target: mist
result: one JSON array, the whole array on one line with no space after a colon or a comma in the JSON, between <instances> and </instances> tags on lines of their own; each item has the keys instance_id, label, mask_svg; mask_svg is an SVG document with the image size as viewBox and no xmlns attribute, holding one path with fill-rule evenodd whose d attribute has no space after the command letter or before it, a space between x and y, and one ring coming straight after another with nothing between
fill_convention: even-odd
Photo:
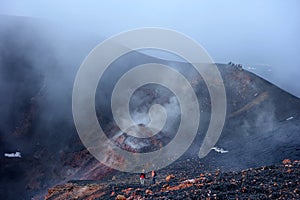
<instances>
[{"instance_id":1,"label":"mist","mask_svg":"<svg viewBox=\"0 0 300 200\"><path fill-rule=\"evenodd\" d=\"M242 64L246 68L293 94L300 97L300 92L298 77L300 76L299 63L300 40L298 36L300 28L300 1L292 0L286 2L278 1L262 1L240 2L236 0L211 2L197 1L186 3L178 1L155 1L147 2L133 1L124 3L118 0L103 3L95 1L87 3L76 1L45 1L41 2L34 0L30 1L1 1L0 14L15 16L25 16L38 19L46 26L51 26L65 36L66 40L73 38L72 44L77 42L78 32L81 38L89 38L94 35L100 41L120 32L141 27L159 27L173 29L183 33L193 38L203 46L217 63L227 63L231 61Z\"/></svg>"},{"instance_id":2,"label":"mist","mask_svg":"<svg viewBox=\"0 0 300 200\"><path fill-rule=\"evenodd\" d=\"M88 39L81 43L68 42L70 38L42 25L39 20L23 17L0 16L0 23L0 91L2 95L0 102L0 139L1 185L0 196L4 199L17 199L26 194L26 198L32 195L40 195L50 186L66 179L71 168L65 164L63 158L69 152L79 151L83 148L75 129L71 109L71 100L73 83L77 71L84 57L98 41L96 39L93 44ZM70 51L74 46L78 47L76 51ZM17 151L17 157L9 157L5 155L15 155ZM40 185L36 185L36 180L40 180Z\"/></svg>"},{"instance_id":3,"label":"mist","mask_svg":"<svg viewBox=\"0 0 300 200\"><path fill-rule=\"evenodd\" d=\"M71 103L73 83L80 65L91 50L102 41L119 32L136 28L153 26L174 29L191 37L201 44L217 63L227 63L231 61L242 64L244 69L259 75L294 95L300 97L300 88L299 79L300 75L299 64L300 40L298 36L300 29L300 3L296 1L281 2L277 1L254 1L246 3L235 1L199 2L185 3L177 1L161 1L144 2L134 1L123 4L119 1L83 3L70 1L61 2L55 1L1 1L0 9L0 90L4 97L0 99L0 148L2 155L20 152L22 158L1 158L1 162L9 165L1 170L1 194L9 190L12 196L16 194L8 188L10 184L23 189L24 185L34 191L38 190L33 185L31 177L25 177L29 159L34 159L33 163L43 176L36 178L42 180L44 189L54 184L74 178L81 178L72 167L64 165L65 153L80 151L84 148L77 134L73 120ZM297 108L282 114L276 113L276 105L284 107L285 102L270 100L263 103L262 109L255 108L256 115L238 115L235 121L230 126L239 128L228 128L223 136L234 131L242 134L241 140L253 136L254 131L265 133L264 139L270 137L278 130L278 137L270 142L272 148L280 147L281 143L294 142L296 147L298 140L294 140L289 136L299 130L298 125L290 125L299 118ZM108 72L99 86L98 98L103 102L99 109L103 109L98 116L100 124L112 121L109 98L111 90L117 78L126 68L111 69L113 76ZM170 140L179 116L179 108L171 93L160 88L157 93L165 99L163 103L173 120L163 128ZM142 125L148 122L147 112L151 104L145 104L144 91L139 89L131 99L133 119ZM202 110L199 134L198 138L202 139L209 123L210 114L208 92L205 85L199 84L197 92ZM143 52L156 58L138 55L145 60L126 58L120 61L119 65L131 67L135 64L141 64L149 59L165 58L170 61L159 61L184 71L176 61L176 57L153 52ZM251 152L248 153L247 162L238 163L240 158L233 157L231 145L231 142L222 141L216 144L230 152L223 154L229 158L222 164L233 164L239 168L249 167L258 156ZM250 84L250 91L259 91L259 95L270 88L256 88ZM229 88L239 88L243 86L233 82L227 82ZM194 71L185 70L186 77L194 79ZM234 94L230 94L237 101L245 100ZM255 93L250 93L247 100L255 99ZM117 130L110 137L122 134ZM194 148L196 153L199 149L199 141ZM253 148L253 144L248 143L245 148ZM133 145L131 138L127 138L126 142ZM108 130L115 124L106 124ZM289 135L283 135L289 129ZM244 108L242 104L236 108ZM291 117L295 117L288 121L284 121ZM283 128L279 128L283 120ZM135 103L140 108L134 108ZM144 88L151 89L151 85ZM141 146L149 144L145 142Z\"/></svg>"}]
</instances>

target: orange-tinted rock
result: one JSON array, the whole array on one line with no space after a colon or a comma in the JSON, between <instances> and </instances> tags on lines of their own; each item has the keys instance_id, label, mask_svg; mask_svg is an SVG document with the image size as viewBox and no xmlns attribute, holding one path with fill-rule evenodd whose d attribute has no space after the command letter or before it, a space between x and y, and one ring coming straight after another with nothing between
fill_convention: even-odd
<instances>
[{"instance_id":1,"label":"orange-tinted rock","mask_svg":"<svg viewBox=\"0 0 300 200\"><path fill-rule=\"evenodd\" d=\"M169 174L166 178L167 183L168 182L172 179L176 177L172 174L170 176Z\"/></svg>"},{"instance_id":2,"label":"orange-tinted rock","mask_svg":"<svg viewBox=\"0 0 300 200\"><path fill-rule=\"evenodd\" d=\"M153 195L153 192L152 191L147 189L145 192L146 194Z\"/></svg>"},{"instance_id":3,"label":"orange-tinted rock","mask_svg":"<svg viewBox=\"0 0 300 200\"><path fill-rule=\"evenodd\" d=\"M126 200L126 197L123 195L117 195L116 200Z\"/></svg>"},{"instance_id":4,"label":"orange-tinted rock","mask_svg":"<svg viewBox=\"0 0 300 200\"><path fill-rule=\"evenodd\" d=\"M286 165L291 164L291 161L288 159L284 159L282 162L282 164Z\"/></svg>"},{"instance_id":5,"label":"orange-tinted rock","mask_svg":"<svg viewBox=\"0 0 300 200\"><path fill-rule=\"evenodd\" d=\"M133 188L128 188L121 191L124 192L127 196L129 194L132 189L133 191Z\"/></svg>"}]
</instances>

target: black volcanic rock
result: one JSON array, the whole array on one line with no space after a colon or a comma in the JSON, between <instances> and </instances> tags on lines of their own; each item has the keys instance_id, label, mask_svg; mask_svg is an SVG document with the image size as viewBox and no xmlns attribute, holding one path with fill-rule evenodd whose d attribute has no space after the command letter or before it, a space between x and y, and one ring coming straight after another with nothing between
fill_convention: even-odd
<instances>
[{"instance_id":1,"label":"black volcanic rock","mask_svg":"<svg viewBox=\"0 0 300 200\"><path fill-rule=\"evenodd\" d=\"M300 102L298 98L291 95L262 79L257 77L253 74L246 71L241 71L233 68L227 70L222 72L222 77L228 77L225 81L227 97L227 116L224 128L221 137L216 145L230 151L222 155L213 151L201 161L205 163L213 163L217 166L229 169L240 169L277 163L285 158L298 159L300 155L299 147L300 143L300 139L298 136L300 132Z\"/></svg>"},{"instance_id":2,"label":"black volcanic rock","mask_svg":"<svg viewBox=\"0 0 300 200\"><path fill-rule=\"evenodd\" d=\"M49 189L45 199L49 200L86 199L122 199L120 198L132 199L203 199L207 198L212 199L298 199L300 195L299 185L300 165L299 161L284 160L282 165L265 166L253 169L248 169L240 171L223 172L219 170L212 172L206 172L198 175L192 169L190 173L194 177L189 179L183 176L179 179L175 180L170 183L160 179L156 185L147 184L146 186L142 186L135 182L134 176L128 183L122 183L122 176L118 184L93 181L72 181L63 185L59 185ZM170 168L170 173L174 173L178 172ZM181 163L173 163L176 165Z\"/></svg>"}]
</instances>

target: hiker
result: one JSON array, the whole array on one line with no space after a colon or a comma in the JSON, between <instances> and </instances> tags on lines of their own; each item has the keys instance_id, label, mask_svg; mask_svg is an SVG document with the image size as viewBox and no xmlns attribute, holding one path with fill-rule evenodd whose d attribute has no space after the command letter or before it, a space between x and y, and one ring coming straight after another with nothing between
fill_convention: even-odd
<instances>
[{"instance_id":1,"label":"hiker","mask_svg":"<svg viewBox=\"0 0 300 200\"><path fill-rule=\"evenodd\" d=\"M156 180L156 173L153 169L151 173L152 179L152 184L155 184Z\"/></svg>"},{"instance_id":2,"label":"hiker","mask_svg":"<svg viewBox=\"0 0 300 200\"><path fill-rule=\"evenodd\" d=\"M140 181L141 185L144 185L145 177L145 170L143 169L141 174L140 175Z\"/></svg>"}]
</instances>

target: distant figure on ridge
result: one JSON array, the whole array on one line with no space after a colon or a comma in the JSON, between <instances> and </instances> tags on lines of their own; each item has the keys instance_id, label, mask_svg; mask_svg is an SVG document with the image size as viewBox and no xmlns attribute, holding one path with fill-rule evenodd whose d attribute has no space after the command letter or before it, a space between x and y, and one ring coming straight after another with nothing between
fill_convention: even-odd
<instances>
[{"instance_id":1,"label":"distant figure on ridge","mask_svg":"<svg viewBox=\"0 0 300 200\"><path fill-rule=\"evenodd\" d=\"M153 169L151 173L152 179L152 184L155 184L156 182L156 173Z\"/></svg>"},{"instance_id":2,"label":"distant figure on ridge","mask_svg":"<svg viewBox=\"0 0 300 200\"><path fill-rule=\"evenodd\" d=\"M140 181L141 185L144 185L145 177L145 170L143 169L141 174L140 175Z\"/></svg>"}]
</instances>

